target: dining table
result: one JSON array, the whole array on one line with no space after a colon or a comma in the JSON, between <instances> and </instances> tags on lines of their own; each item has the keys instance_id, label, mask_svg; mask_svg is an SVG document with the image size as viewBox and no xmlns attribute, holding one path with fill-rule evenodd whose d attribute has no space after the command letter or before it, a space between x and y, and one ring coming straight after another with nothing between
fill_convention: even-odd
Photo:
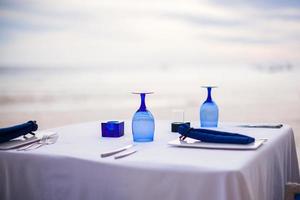
<instances>
[{"instance_id":1,"label":"dining table","mask_svg":"<svg viewBox=\"0 0 300 200\"><path fill-rule=\"evenodd\" d=\"M178 139L180 135L171 131L171 122L167 120L155 120L154 142L132 142L131 120L125 120L125 134L121 138L101 137L101 121L97 121L68 125L47 130L58 133L58 139L56 143L27 151L19 151L15 149L0 151L0 200L155 200L284 200L284 187L287 182L300 182L299 170L293 129L288 125L284 125L280 128L254 128L238 126L246 123L220 123L218 127L212 129L243 134L257 139L263 139L264 143L259 148L250 150L228 149L187 148L172 146L167 142ZM131 148L118 154L133 150L137 152L117 160L114 156L101 157L101 153L108 152L125 146L133 144ZM192 127L198 127L200 122L191 122Z\"/></svg>"}]
</instances>

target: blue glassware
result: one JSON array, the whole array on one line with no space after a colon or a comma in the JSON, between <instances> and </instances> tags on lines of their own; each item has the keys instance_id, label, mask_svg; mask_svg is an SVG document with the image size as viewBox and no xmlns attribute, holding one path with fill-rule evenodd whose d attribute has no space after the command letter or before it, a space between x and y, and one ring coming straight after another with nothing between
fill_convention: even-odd
<instances>
[{"instance_id":1,"label":"blue glassware","mask_svg":"<svg viewBox=\"0 0 300 200\"><path fill-rule=\"evenodd\" d=\"M101 123L102 137L120 137L124 135L124 122L122 121L106 121L108 122L103 122Z\"/></svg>"},{"instance_id":2,"label":"blue glassware","mask_svg":"<svg viewBox=\"0 0 300 200\"><path fill-rule=\"evenodd\" d=\"M212 88L217 88L213 86L205 86L202 88L207 88L208 95L206 100L205 101L202 105L200 109L200 123L201 127L217 127L218 125L218 116L219 114L218 107L214 101L212 100L211 93Z\"/></svg>"},{"instance_id":3,"label":"blue glassware","mask_svg":"<svg viewBox=\"0 0 300 200\"><path fill-rule=\"evenodd\" d=\"M146 94L153 94L150 92L146 93L132 93L135 94L140 94L141 100L141 104L139 108L134 115L132 121L132 126L133 140L136 142L149 142L153 141L155 127L154 118L150 111L147 110L145 102L145 98Z\"/></svg>"}]
</instances>

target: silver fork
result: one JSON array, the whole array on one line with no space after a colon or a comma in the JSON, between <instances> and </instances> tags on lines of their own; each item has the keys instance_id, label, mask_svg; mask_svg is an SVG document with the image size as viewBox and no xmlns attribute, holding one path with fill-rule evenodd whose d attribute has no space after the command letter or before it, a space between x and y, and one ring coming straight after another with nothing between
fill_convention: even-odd
<instances>
[{"instance_id":1,"label":"silver fork","mask_svg":"<svg viewBox=\"0 0 300 200\"><path fill-rule=\"evenodd\" d=\"M55 143L58 137L58 135L56 134L53 134L49 135L43 135L43 137L37 142L29 145L22 148L22 147L16 150L19 151L26 151L35 149L47 144L51 144Z\"/></svg>"},{"instance_id":2,"label":"silver fork","mask_svg":"<svg viewBox=\"0 0 300 200\"><path fill-rule=\"evenodd\" d=\"M17 149L17 151L25 151L25 150L30 148L36 145L40 144L44 142L48 136L49 135L43 135L41 139L36 142L33 143L28 145L23 146Z\"/></svg>"},{"instance_id":3,"label":"silver fork","mask_svg":"<svg viewBox=\"0 0 300 200\"><path fill-rule=\"evenodd\" d=\"M58 137L58 135L57 134L54 134L50 135L46 135L46 137L45 138L41 138L45 140L40 140L42 141L38 144L29 148L25 149L25 151L32 150L39 148L45 145L48 145L53 144L57 141Z\"/></svg>"}]
</instances>

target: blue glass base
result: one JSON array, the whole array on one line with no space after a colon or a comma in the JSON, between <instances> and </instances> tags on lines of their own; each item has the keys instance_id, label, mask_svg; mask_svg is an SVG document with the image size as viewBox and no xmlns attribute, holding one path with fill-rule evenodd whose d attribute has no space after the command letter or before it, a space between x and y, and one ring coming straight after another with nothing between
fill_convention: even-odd
<instances>
[{"instance_id":1,"label":"blue glass base","mask_svg":"<svg viewBox=\"0 0 300 200\"><path fill-rule=\"evenodd\" d=\"M134 142L152 142L153 140L153 138L134 138Z\"/></svg>"},{"instance_id":2,"label":"blue glass base","mask_svg":"<svg viewBox=\"0 0 300 200\"><path fill-rule=\"evenodd\" d=\"M200 123L201 127L217 127L218 125L218 108L216 104L212 101L210 102L204 102L201 107L200 110Z\"/></svg>"},{"instance_id":3,"label":"blue glass base","mask_svg":"<svg viewBox=\"0 0 300 200\"><path fill-rule=\"evenodd\" d=\"M135 113L135 114L132 121L132 126L133 140L136 142L149 142L153 141L154 135L154 131L155 127L154 123L154 119L152 115L149 111L139 111Z\"/></svg>"},{"instance_id":4,"label":"blue glass base","mask_svg":"<svg viewBox=\"0 0 300 200\"><path fill-rule=\"evenodd\" d=\"M218 127L218 126L217 122L205 122L201 121L201 127Z\"/></svg>"}]
</instances>

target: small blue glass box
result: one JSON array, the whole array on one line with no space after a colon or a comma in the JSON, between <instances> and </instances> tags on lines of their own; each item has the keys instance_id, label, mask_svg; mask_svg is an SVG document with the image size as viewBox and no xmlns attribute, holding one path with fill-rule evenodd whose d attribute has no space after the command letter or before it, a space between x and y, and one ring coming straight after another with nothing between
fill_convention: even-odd
<instances>
[{"instance_id":1,"label":"small blue glass box","mask_svg":"<svg viewBox=\"0 0 300 200\"><path fill-rule=\"evenodd\" d=\"M120 121L109 121L105 122L102 122L101 125L102 133L102 137L120 137L124 135L124 121L118 122Z\"/></svg>"}]
</instances>

